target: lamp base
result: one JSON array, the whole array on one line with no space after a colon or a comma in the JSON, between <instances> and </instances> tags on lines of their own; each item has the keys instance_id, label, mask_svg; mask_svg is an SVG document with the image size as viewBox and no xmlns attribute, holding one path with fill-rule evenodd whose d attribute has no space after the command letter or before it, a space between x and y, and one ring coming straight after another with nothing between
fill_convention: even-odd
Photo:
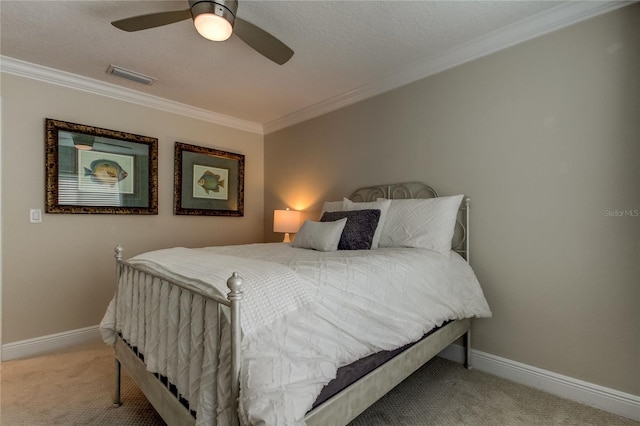
<instances>
[{"instance_id":1,"label":"lamp base","mask_svg":"<svg viewBox=\"0 0 640 426\"><path fill-rule=\"evenodd\" d=\"M283 241L283 243L290 243L291 241L289 233L285 233Z\"/></svg>"}]
</instances>

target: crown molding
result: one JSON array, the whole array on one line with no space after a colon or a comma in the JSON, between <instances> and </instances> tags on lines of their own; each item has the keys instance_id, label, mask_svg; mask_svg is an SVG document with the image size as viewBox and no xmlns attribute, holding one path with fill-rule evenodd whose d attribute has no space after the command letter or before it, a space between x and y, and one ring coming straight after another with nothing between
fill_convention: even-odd
<instances>
[{"instance_id":1,"label":"crown molding","mask_svg":"<svg viewBox=\"0 0 640 426\"><path fill-rule=\"evenodd\" d=\"M94 79L47 67L5 56L0 56L0 71L2 72L82 91L168 112L252 133L264 134L262 124L248 121L198 108L158 97Z\"/></svg>"},{"instance_id":2,"label":"crown molding","mask_svg":"<svg viewBox=\"0 0 640 426\"><path fill-rule=\"evenodd\" d=\"M249 121L213 112L124 88L116 85L0 55L0 71L116 99L253 133L264 135L334 111L408 84L462 64L557 30L634 3L634 1L570 1L522 21L436 55L425 62L302 109L263 124Z\"/></svg>"},{"instance_id":3,"label":"crown molding","mask_svg":"<svg viewBox=\"0 0 640 426\"><path fill-rule=\"evenodd\" d=\"M562 5L553 8L529 18L481 37L432 57L428 61L318 103L264 124L264 135L325 114L392 90L462 64L537 37L634 3L633 1L570 1Z\"/></svg>"}]
</instances>

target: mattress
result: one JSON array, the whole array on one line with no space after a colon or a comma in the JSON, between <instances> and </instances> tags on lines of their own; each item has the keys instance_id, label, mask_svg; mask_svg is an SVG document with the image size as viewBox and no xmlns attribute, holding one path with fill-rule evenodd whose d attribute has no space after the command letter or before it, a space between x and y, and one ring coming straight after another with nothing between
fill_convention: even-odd
<instances>
[{"instance_id":1,"label":"mattress","mask_svg":"<svg viewBox=\"0 0 640 426\"><path fill-rule=\"evenodd\" d=\"M341 391L384 364L411 347L440 328L440 326L428 332L418 341L407 344L395 350L381 351L357 360L350 364L338 368L335 378L325 385L313 404L312 409L320 405ZM444 326L450 322L448 322L442 325Z\"/></svg>"}]
</instances>

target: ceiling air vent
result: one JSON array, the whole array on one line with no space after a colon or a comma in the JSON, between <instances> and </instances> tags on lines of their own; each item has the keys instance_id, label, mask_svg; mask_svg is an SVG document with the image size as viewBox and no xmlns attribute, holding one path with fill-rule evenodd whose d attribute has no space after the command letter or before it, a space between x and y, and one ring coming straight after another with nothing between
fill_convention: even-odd
<instances>
[{"instance_id":1,"label":"ceiling air vent","mask_svg":"<svg viewBox=\"0 0 640 426\"><path fill-rule=\"evenodd\" d=\"M106 71L107 74L111 74L120 77L125 78L129 80L147 85L152 85L155 80L154 78L132 71L123 68L112 64L110 64Z\"/></svg>"}]
</instances>

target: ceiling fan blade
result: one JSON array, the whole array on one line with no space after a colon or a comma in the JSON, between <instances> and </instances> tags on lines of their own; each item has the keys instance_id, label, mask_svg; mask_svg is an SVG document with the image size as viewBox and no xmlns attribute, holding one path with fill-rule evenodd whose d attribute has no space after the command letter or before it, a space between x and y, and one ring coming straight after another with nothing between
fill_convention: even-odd
<instances>
[{"instance_id":1,"label":"ceiling fan blade","mask_svg":"<svg viewBox=\"0 0 640 426\"><path fill-rule=\"evenodd\" d=\"M136 16L111 22L112 25L122 30L130 32L138 31L161 26L181 21L192 17L190 8L185 10L182 10L156 13Z\"/></svg>"},{"instance_id":2,"label":"ceiling fan blade","mask_svg":"<svg viewBox=\"0 0 640 426\"><path fill-rule=\"evenodd\" d=\"M286 63L293 55L294 51L272 35L251 23L236 17L234 25L234 33L255 50L267 58L280 65Z\"/></svg>"}]
</instances>

